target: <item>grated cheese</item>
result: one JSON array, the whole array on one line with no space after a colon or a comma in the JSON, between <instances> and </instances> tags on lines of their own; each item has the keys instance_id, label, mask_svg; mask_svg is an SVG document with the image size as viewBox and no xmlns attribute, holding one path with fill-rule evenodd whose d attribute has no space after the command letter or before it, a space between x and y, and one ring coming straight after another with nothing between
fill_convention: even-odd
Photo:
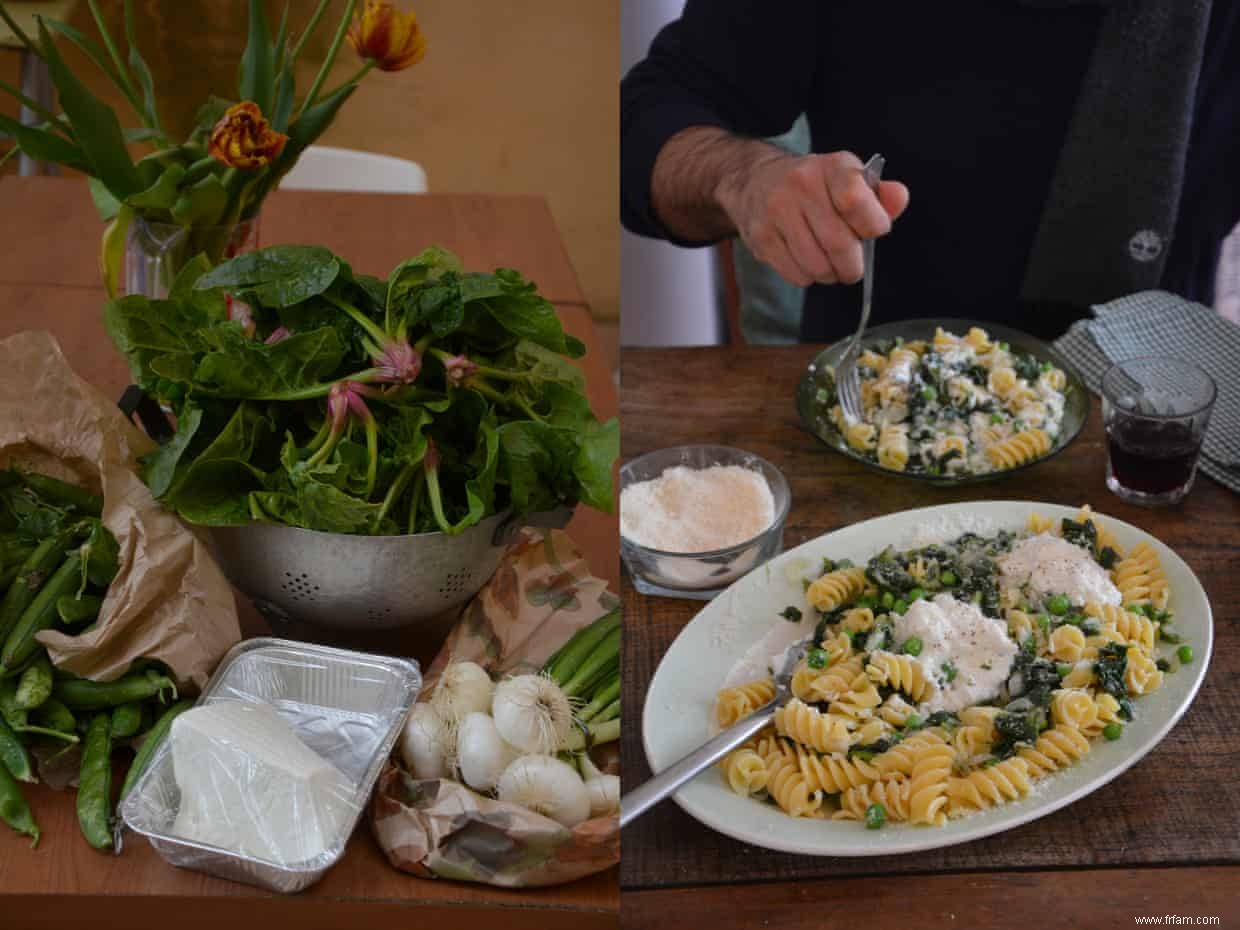
<instances>
[{"instance_id":1,"label":"grated cheese","mask_svg":"<svg viewBox=\"0 0 1240 930\"><path fill-rule=\"evenodd\" d=\"M620 502L621 533L630 541L645 547L673 553L704 553L737 545L758 536L775 521L774 498L766 481L758 472L736 465L714 465L703 469L675 466L666 470L657 478L629 485L622 490Z\"/></svg>"}]
</instances>

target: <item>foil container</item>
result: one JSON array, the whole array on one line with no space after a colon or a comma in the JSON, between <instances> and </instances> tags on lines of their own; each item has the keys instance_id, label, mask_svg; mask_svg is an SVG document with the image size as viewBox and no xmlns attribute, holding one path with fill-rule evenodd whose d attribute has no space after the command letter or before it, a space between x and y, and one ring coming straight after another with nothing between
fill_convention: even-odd
<instances>
[{"instance_id":1,"label":"foil container","mask_svg":"<svg viewBox=\"0 0 1240 930\"><path fill-rule=\"evenodd\" d=\"M341 857L379 775L394 746L423 682L417 662L274 638L255 638L235 645L220 663L196 704L239 701L266 703L275 709L306 745L334 765L355 788L348 802L350 815L334 841L319 855L300 863L282 864L188 839L172 832L180 803L169 740L158 749L149 767L120 805L123 824L145 837L168 863L282 893L297 893L318 881Z\"/></svg>"}]
</instances>

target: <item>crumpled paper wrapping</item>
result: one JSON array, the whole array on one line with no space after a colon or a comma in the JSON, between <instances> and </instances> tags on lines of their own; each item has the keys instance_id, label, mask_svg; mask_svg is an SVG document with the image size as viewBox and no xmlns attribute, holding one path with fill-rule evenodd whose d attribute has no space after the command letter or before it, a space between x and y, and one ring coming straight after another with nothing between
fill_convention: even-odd
<instances>
[{"instance_id":1,"label":"crumpled paper wrapping","mask_svg":"<svg viewBox=\"0 0 1240 930\"><path fill-rule=\"evenodd\" d=\"M0 341L0 467L15 464L88 487L104 497L103 523L116 537L120 550L120 571L108 590L95 628L74 637L51 629L38 634L55 666L94 680L113 680L125 672L133 660L143 657L165 662L178 684L201 688L225 652L241 638L232 589L202 541L156 501L138 474L138 458L153 448L153 443L124 416L115 403L74 373L50 333L30 331Z\"/></svg>"},{"instance_id":2,"label":"crumpled paper wrapping","mask_svg":"<svg viewBox=\"0 0 1240 930\"><path fill-rule=\"evenodd\" d=\"M533 887L564 883L607 869L620 861L620 830L617 816L592 819L571 829L516 805L496 801L448 779L418 779L391 762L380 777L370 808L372 830L392 865L422 877L440 877L511 887ZM427 673L422 698L427 700L448 661L475 661L496 677L536 670L577 630L616 608L618 601L602 580L592 577L584 561L564 532L554 530L544 536L528 534L510 550L489 582L469 604Z\"/></svg>"}]
</instances>

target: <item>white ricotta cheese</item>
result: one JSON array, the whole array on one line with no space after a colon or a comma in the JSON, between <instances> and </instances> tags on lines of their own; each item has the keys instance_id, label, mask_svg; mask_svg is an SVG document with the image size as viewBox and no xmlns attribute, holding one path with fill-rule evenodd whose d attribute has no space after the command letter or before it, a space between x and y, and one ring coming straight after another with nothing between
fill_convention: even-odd
<instances>
[{"instance_id":1,"label":"white ricotta cheese","mask_svg":"<svg viewBox=\"0 0 1240 930\"><path fill-rule=\"evenodd\" d=\"M185 838L286 865L312 860L337 842L350 817L353 786L335 767L300 741L288 723L269 705L228 700L189 709L174 721L170 735L171 757L181 800L172 832Z\"/></svg>"},{"instance_id":2,"label":"white ricotta cheese","mask_svg":"<svg viewBox=\"0 0 1240 930\"><path fill-rule=\"evenodd\" d=\"M920 600L913 603L904 615L895 618L895 645L897 649L911 637L921 639L922 649L914 660L922 666L933 685L933 694L920 706L930 712L939 710L954 711L996 697L1009 672L1018 647L1009 637L1002 622L985 616L975 604L958 600L950 595L940 593L931 600Z\"/></svg>"},{"instance_id":3,"label":"white ricotta cheese","mask_svg":"<svg viewBox=\"0 0 1240 930\"><path fill-rule=\"evenodd\" d=\"M1111 581L1108 573L1084 549L1057 536L1042 533L1020 541L1006 554L997 559L1000 586L1004 589L1017 589L1026 584L1041 594L1065 594L1073 606L1080 606L1090 602L1119 605L1122 599L1119 591Z\"/></svg>"}]
</instances>

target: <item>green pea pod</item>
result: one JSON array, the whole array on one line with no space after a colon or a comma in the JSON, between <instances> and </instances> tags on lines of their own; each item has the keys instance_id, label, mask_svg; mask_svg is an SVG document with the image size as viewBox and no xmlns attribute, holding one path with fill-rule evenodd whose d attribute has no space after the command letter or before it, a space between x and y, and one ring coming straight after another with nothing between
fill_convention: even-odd
<instances>
[{"instance_id":1,"label":"green pea pod","mask_svg":"<svg viewBox=\"0 0 1240 930\"><path fill-rule=\"evenodd\" d=\"M52 572L62 563L65 551L72 542L77 531L76 527L63 529L40 542L23 564L0 604L0 644L5 640Z\"/></svg>"},{"instance_id":2,"label":"green pea pod","mask_svg":"<svg viewBox=\"0 0 1240 930\"><path fill-rule=\"evenodd\" d=\"M14 731L4 720L0 717L0 768L4 768L12 777L22 781L33 782L37 780L33 772L29 755Z\"/></svg>"},{"instance_id":3,"label":"green pea pod","mask_svg":"<svg viewBox=\"0 0 1240 930\"><path fill-rule=\"evenodd\" d=\"M87 581L101 588L107 588L115 577L119 570L119 546L112 533L97 520L89 521L90 531L87 539L81 548L83 576L83 590Z\"/></svg>"},{"instance_id":4,"label":"green pea pod","mask_svg":"<svg viewBox=\"0 0 1240 930\"><path fill-rule=\"evenodd\" d=\"M35 634L53 626L57 618L57 601L63 596L76 590L78 586L82 560L80 552L72 551L31 602L9 634L0 653L0 667L11 668L20 664L30 657L39 646Z\"/></svg>"},{"instance_id":5,"label":"green pea pod","mask_svg":"<svg viewBox=\"0 0 1240 930\"><path fill-rule=\"evenodd\" d=\"M97 849L108 850L114 846L111 825L111 749L110 714L100 713L93 716L88 723L83 745L76 806L80 828L88 843Z\"/></svg>"},{"instance_id":6,"label":"green pea pod","mask_svg":"<svg viewBox=\"0 0 1240 930\"><path fill-rule=\"evenodd\" d=\"M192 707L195 702L187 699L174 704L164 712L147 734L130 767L123 784L120 797L123 800L149 766L160 744L166 739L174 720L181 714Z\"/></svg>"},{"instance_id":7,"label":"green pea pod","mask_svg":"<svg viewBox=\"0 0 1240 930\"><path fill-rule=\"evenodd\" d=\"M32 719L38 726L48 729L71 735L75 733L77 726L77 722L72 712L60 701L53 697L49 697L33 712Z\"/></svg>"},{"instance_id":8,"label":"green pea pod","mask_svg":"<svg viewBox=\"0 0 1240 930\"><path fill-rule=\"evenodd\" d=\"M75 595L71 594L60 597L57 602L57 613L62 623L69 626L75 626L92 622L96 619L102 606L103 598L95 595Z\"/></svg>"},{"instance_id":9,"label":"green pea pod","mask_svg":"<svg viewBox=\"0 0 1240 930\"><path fill-rule=\"evenodd\" d=\"M72 710L96 710L109 709L126 703L158 697L163 701L165 692L169 692L172 699L176 698L175 682L153 669L139 673L133 673L111 682L97 682L84 679L62 679L54 683L53 694Z\"/></svg>"},{"instance_id":10,"label":"green pea pod","mask_svg":"<svg viewBox=\"0 0 1240 930\"><path fill-rule=\"evenodd\" d=\"M44 500L52 504L63 507L71 506L86 514L97 517L102 514L103 504L102 498L79 486L49 476L32 473L23 474L23 482Z\"/></svg>"},{"instance_id":11,"label":"green pea pod","mask_svg":"<svg viewBox=\"0 0 1240 930\"><path fill-rule=\"evenodd\" d=\"M129 702L115 707L111 714L111 730L114 740L129 739L140 731L142 723L143 702Z\"/></svg>"},{"instance_id":12,"label":"green pea pod","mask_svg":"<svg viewBox=\"0 0 1240 930\"><path fill-rule=\"evenodd\" d=\"M18 684L17 680L10 678L8 679L0 680L0 715L11 728L18 731L27 724L28 713L17 704L16 695Z\"/></svg>"},{"instance_id":13,"label":"green pea pod","mask_svg":"<svg viewBox=\"0 0 1240 930\"><path fill-rule=\"evenodd\" d=\"M50 661L45 652L36 657L34 661L21 675L15 695L16 705L25 710L34 710L50 697L53 683L53 673Z\"/></svg>"},{"instance_id":14,"label":"green pea pod","mask_svg":"<svg viewBox=\"0 0 1240 930\"><path fill-rule=\"evenodd\" d=\"M21 793L18 783L4 766L0 766L0 819L2 819L18 832L32 837L32 847L38 844L40 832L29 807Z\"/></svg>"}]
</instances>

